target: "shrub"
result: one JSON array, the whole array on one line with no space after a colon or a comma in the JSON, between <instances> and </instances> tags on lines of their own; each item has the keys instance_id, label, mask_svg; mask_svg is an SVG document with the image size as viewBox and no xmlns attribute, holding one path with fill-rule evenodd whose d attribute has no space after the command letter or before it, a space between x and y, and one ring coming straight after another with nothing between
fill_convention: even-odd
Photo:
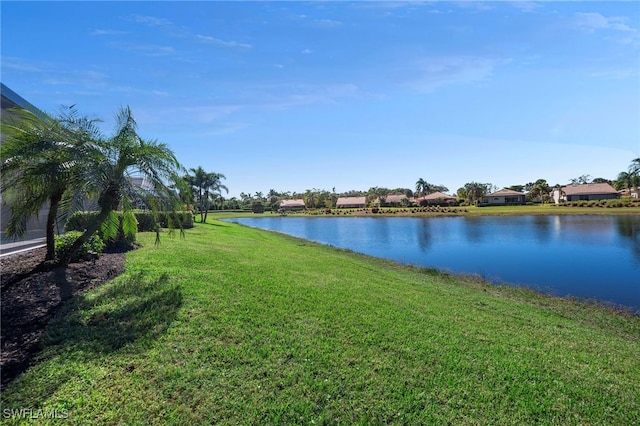
<instances>
[{"instance_id":1,"label":"shrub","mask_svg":"<svg viewBox=\"0 0 640 426\"><path fill-rule=\"evenodd\" d=\"M67 221L65 225L65 231L84 231L91 220L95 220L99 212L95 212L77 211ZM181 222L183 228L187 229L193 227L193 214L187 210L182 212L177 212L176 217L172 218L167 214L163 212L158 214L158 224L161 228L165 228L169 227L169 222ZM134 213L138 224L137 228L138 232L142 232L155 231L157 226L152 213L147 211L138 211ZM119 219L122 221L122 213L118 212ZM171 223L176 227L180 226L176 223Z\"/></svg>"},{"instance_id":2,"label":"shrub","mask_svg":"<svg viewBox=\"0 0 640 426\"><path fill-rule=\"evenodd\" d=\"M101 238L95 234L90 237L88 241L83 244L80 249L71 260L73 262L88 258L92 254L102 253L105 248L105 244ZM83 234L79 231L70 231L55 237L55 246L56 256L59 258L69 251L74 242Z\"/></svg>"},{"instance_id":3,"label":"shrub","mask_svg":"<svg viewBox=\"0 0 640 426\"><path fill-rule=\"evenodd\" d=\"M255 201L252 205L252 212L255 213L260 213L258 214L264 213L264 205L259 201Z\"/></svg>"}]
</instances>

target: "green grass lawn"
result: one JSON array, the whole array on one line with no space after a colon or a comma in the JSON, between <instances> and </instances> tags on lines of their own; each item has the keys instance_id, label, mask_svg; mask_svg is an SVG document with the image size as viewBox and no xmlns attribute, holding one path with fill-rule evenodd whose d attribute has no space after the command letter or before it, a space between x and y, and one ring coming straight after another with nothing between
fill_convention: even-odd
<instances>
[{"instance_id":1,"label":"green grass lawn","mask_svg":"<svg viewBox=\"0 0 640 426\"><path fill-rule=\"evenodd\" d=\"M139 235L144 247L128 254L125 274L77 299L49 329L37 364L2 392L3 424L21 423L17 417L6 418L10 409L57 410L67 419L37 421L42 424L395 424L599 424L628 425L640 423L640 318L570 301L552 298L519 288L491 285L377 259L273 233L215 221L187 230L185 239L165 236L157 248L152 234Z\"/></svg>"}]
</instances>

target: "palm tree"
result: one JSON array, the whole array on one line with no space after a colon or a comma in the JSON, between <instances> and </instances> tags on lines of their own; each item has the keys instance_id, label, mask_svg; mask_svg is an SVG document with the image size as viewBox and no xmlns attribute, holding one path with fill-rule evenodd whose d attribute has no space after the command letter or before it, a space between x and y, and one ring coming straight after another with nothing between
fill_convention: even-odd
<instances>
[{"instance_id":1,"label":"palm tree","mask_svg":"<svg viewBox=\"0 0 640 426\"><path fill-rule=\"evenodd\" d=\"M196 168L191 168L190 171L194 174L185 176L185 180L192 186L194 190L199 212L201 217L201 222L204 223L205 218L204 216L206 199L205 195L208 194L209 177L207 172L200 166Z\"/></svg>"},{"instance_id":2,"label":"palm tree","mask_svg":"<svg viewBox=\"0 0 640 426\"><path fill-rule=\"evenodd\" d=\"M165 144L143 139L137 134L137 125L129 107L123 107L116 116L117 126L116 134L109 139L99 141L100 155L92 159L92 167L88 168L84 178L88 189L97 194L99 210L98 215L87 227L84 233L74 243L68 252L61 257L60 263L66 264L86 241L100 228L105 239L115 237L119 229L119 221L116 211L122 207L122 228L126 236L135 236L137 229L137 223L133 212L131 194L132 184L129 178L132 174L143 176L148 182L150 189L141 189L152 212L157 220L159 211L174 212L174 217L169 216L169 227L174 226L177 222L175 213L182 208L178 194L169 187L169 183L178 179L178 173L182 169L173 152ZM159 233L156 233L156 242L159 242Z\"/></svg>"},{"instance_id":3,"label":"palm tree","mask_svg":"<svg viewBox=\"0 0 640 426\"><path fill-rule=\"evenodd\" d=\"M389 189L385 188L377 187L373 187L368 190L371 205L375 205L377 203L377 207L382 207L389 193Z\"/></svg>"},{"instance_id":4,"label":"palm tree","mask_svg":"<svg viewBox=\"0 0 640 426\"><path fill-rule=\"evenodd\" d=\"M547 197L551 190L550 187L545 179L538 179L534 184L530 190L530 195L533 197L539 197L543 205L546 197Z\"/></svg>"},{"instance_id":5,"label":"palm tree","mask_svg":"<svg viewBox=\"0 0 640 426\"><path fill-rule=\"evenodd\" d=\"M221 173L212 172L206 174L205 185L205 192L204 194L205 204L204 222L206 222L208 210L209 210L209 200L215 200L216 197L222 198L222 192L223 188L228 194L228 188L221 183L221 179L226 179L225 175Z\"/></svg>"},{"instance_id":6,"label":"palm tree","mask_svg":"<svg viewBox=\"0 0 640 426\"><path fill-rule=\"evenodd\" d=\"M629 173L636 176L640 175L640 157L632 160L631 164L629 167Z\"/></svg>"},{"instance_id":7,"label":"palm tree","mask_svg":"<svg viewBox=\"0 0 640 426\"><path fill-rule=\"evenodd\" d=\"M56 118L47 115L37 116L25 110L13 108L2 123L3 142L0 148L0 171L2 178L0 189L3 199L11 209L11 214L6 231L8 235L22 237L26 231L26 221L28 217L36 215L45 204L49 204L46 226L46 250L45 261L53 261L55 257L55 229L59 209L67 206L65 202L73 198L71 194L81 192L83 174L86 169L87 160L94 156L96 151L93 141L99 134L94 120L78 116L77 111L73 109L67 111Z\"/></svg>"},{"instance_id":8,"label":"palm tree","mask_svg":"<svg viewBox=\"0 0 640 426\"><path fill-rule=\"evenodd\" d=\"M484 184L476 182L465 183L464 187L466 198L469 204L473 204L478 201L489 191L492 186L491 184Z\"/></svg>"},{"instance_id":9,"label":"palm tree","mask_svg":"<svg viewBox=\"0 0 640 426\"><path fill-rule=\"evenodd\" d=\"M632 173L624 172L624 171L619 173L615 182L614 181L614 186L616 190L626 189L631 190L634 186L634 176Z\"/></svg>"},{"instance_id":10,"label":"palm tree","mask_svg":"<svg viewBox=\"0 0 640 426\"><path fill-rule=\"evenodd\" d=\"M419 178L417 182L416 183L416 195L424 195L426 191L426 188L428 184L423 178Z\"/></svg>"},{"instance_id":11,"label":"palm tree","mask_svg":"<svg viewBox=\"0 0 640 426\"><path fill-rule=\"evenodd\" d=\"M636 196L640 196L640 157L632 160L631 164L629 167L629 172L632 176L632 180L636 190ZM631 188L630 191L631 194Z\"/></svg>"},{"instance_id":12,"label":"palm tree","mask_svg":"<svg viewBox=\"0 0 640 426\"><path fill-rule=\"evenodd\" d=\"M303 197L307 208L311 209L316 208L319 200L317 191L315 188L311 190L306 190L306 191Z\"/></svg>"}]
</instances>

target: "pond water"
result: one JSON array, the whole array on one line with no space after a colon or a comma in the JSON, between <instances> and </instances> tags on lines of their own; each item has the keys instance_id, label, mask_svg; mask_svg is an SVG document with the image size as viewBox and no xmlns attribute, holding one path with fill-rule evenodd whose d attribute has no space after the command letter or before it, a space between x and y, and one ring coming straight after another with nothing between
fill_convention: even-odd
<instances>
[{"instance_id":1,"label":"pond water","mask_svg":"<svg viewBox=\"0 0 640 426\"><path fill-rule=\"evenodd\" d=\"M596 299L621 305L640 311L640 216L614 215L574 215L568 216L505 216L415 218L383 217L319 217L311 218L268 216L252 218L236 218L229 221L253 227L272 230L301 238L403 263L440 269L446 272L476 274L495 283L508 283L527 286L540 291L560 296L573 296Z\"/></svg>"}]
</instances>

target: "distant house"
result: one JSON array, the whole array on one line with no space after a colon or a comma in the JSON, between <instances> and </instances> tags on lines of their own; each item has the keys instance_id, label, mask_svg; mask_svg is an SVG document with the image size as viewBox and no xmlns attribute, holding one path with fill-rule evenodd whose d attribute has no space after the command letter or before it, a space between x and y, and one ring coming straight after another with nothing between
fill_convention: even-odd
<instances>
[{"instance_id":1,"label":"distant house","mask_svg":"<svg viewBox=\"0 0 640 426\"><path fill-rule=\"evenodd\" d=\"M553 191L553 199L557 205L560 201L577 201L584 200L588 201L592 200L613 199L619 198L620 194L612 186L607 183L592 183L588 184L569 185Z\"/></svg>"},{"instance_id":2,"label":"distant house","mask_svg":"<svg viewBox=\"0 0 640 426\"><path fill-rule=\"evenodd\" d=\"M639 198L640 192L640 187L636 187L636 188L623 189L623 190L618 191L620 197L625 198Z\"/></svg>"},{"instance_id":3,"label":"distant house","mask_svg":"<svg viewBox=\"0 0 640 426\"><path fill-rule=\"evenodd\" d=\"M338 198L336 204L336 208L362 208L366 207L366 197L342 197Z\"/></svg>"},{"instance_id":4,"label":"distant house","mask_svg":"<svg viewBox=\"0 0 640 426\"><path fill-rule=\"evenodd\" d=\"M441 192L434 192L422 197L414 199L414 202L419 205L425 205L423 204L434 205L448 205L457 203L457 197L452 196Z\"/></svg>"},{"instance_id":5,"label":"distant house","mask_svg":"<svg viewBox=\"0 0 640 426\"><path fill-rule=\"evenodd\" d=\"M280 201L280 209L292 211L293 210L302 210L306 208L305 204L303 199L293 199L289 200L284 200Z\"/></svg>"},{"instance_id":6,"label":"distant house","mask_svg":"<svg viewBox=\"0 0 640 426\"><path fill-rule=\"evenodd\" d=\"M496 192L483 196L480 205L512 205L525 204L525 194L521 192L516 191L504 188Z\"/></svg>"},{"instance_id":7,"label":"distant house","mask_svg":"<svg viewBox=\"0 0 640 426\"><path fill-rule=\"evenodd\" d=\"M404 202L408 202L408 197L404 194L391 194L381 198L383 201L380 205L380 199L375 200L374 204L378 206L382 205L383 206L392 206L397 207L403 205L403 200L407 200Z\"/></svg>"},{"instance_id":8,"label":"distant house","mask_svg":"<svg viewBox=\"0 0 640 426\"><path fill-rule=\"evenodd\" d=\"M133 189L135 193L132 198L132 204L133 208L143 210L150 209L150 207L145 199L146 198L137 192L145 193L152 192L154 188L152 183L150 181L146 176L129 176L127 178ZM92 203L92 209L98 209L97 199L90 200L85 200L85 207L88 203Z\"/></svg>"}]
</instances>

